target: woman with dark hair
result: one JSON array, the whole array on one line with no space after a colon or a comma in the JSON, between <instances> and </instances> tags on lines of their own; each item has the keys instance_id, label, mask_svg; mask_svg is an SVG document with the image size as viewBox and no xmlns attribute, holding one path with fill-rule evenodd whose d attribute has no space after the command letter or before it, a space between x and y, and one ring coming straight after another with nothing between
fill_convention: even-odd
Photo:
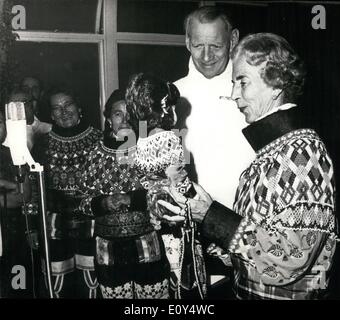
<instances>
[{"instance_id":1,"label":"woman with dark hair","mask_svg":"<svg viewBox=\"0 0 340 320\"><path fill-rule=\"evenodd\" d=\"M184 153L180 138L172 131L176 123L175 106L180 95L176 86L151 74L140 73L135 75L131 78L126 91L126 99L127 107L134 130L139 134L137 145L135 164L139 174L142 185L147 190L148 206L153 224L158 231L162 228L162 235L172 272L172 284L171 289L177 299L188 295L204 297L206 292L206 277L201 245L198 240L195 225L190 219L190 215L188 211L187 221L183 224L170 227L168 223L171 218L168 211L164 210L156 201L162 198L169 199L163 188L171 185L175 186L179 192L193 196L191 183L184 168L185 164Z\"/></svg>"},{"instance_id":2,"label":"woman with dark hair","mask_svg":"<svg viewBox=\"0 0 340 320\"><path fill-rule=\"evenodd\" d=\"M46 181L47 207L49 218L49 232L51 252L52 272L54 283L54 290L56 297L65 298L95 298L98 284L94 275L94 258L95 246L93 238L93 221L79 214L78 209L80 201L84 196L79 189L81 176L84 169L84 164L89 153L102 137L101 131L90 126L82 119L82 109L73 92L67 88L56 88L50 92L50 102L51 118L53 122L52 130L38 143L34 151L35 159L44 166Z\"/></svg>"},{"instance_id":3,"label":"woman with dark hair","mask_svg":"<svg viewBox=\"0 0 340 320\"><path fill-rule=\"evenodd\" d=\"M232 96L249 124L242 132L256 152L256 158L241 175L233 209L228 208L215 201L199 186L195 185L199 200L187 199L173 190L169 191L181 207L187 201L191 204L193 219L201 223L202 231L204 235L225 249L230 255L235 272L234 282L234 291L237 299L319 299L324 297L329 281L329 274L336 245L336 236L334 167L324 144L315 131L305 127L297 113L296 99L302 92L305 74L302 61L285 39L277 35L268 33L259 33L246 36L237 46L232 53L233 69L233 89ZM166 207L176 213L181 212L179 208L163 202Z\"/></svg>"},{"instance_id":4,"label":"woman with dark hair","mask_svg":"<svg viewBox=\"0 0 340 320\"><path fill-rule=\"evenodd\" d=\"M146 193L140 183L134 166L135 138L131 144L120 137L129 136L132 132L124 98L124 92L117 90L112 93L105 106L104 114L106 122L103 140L89 154L83 175L82 189L89 195L81 202L82 212L95 220L96 254L95 269L102 294L104 298L142 299L143 298L164 299L169 297L168 287L169 267L161 237L151 224L146 205Z\"/></svg>"}]
</instances>

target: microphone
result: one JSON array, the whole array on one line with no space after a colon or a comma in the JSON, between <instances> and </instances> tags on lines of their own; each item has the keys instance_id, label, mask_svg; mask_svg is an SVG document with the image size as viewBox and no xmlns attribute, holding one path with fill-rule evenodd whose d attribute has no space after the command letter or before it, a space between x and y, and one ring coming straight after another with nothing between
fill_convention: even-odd
<instances>
[{"instance_id":1,"label":"microphone","mask_svg":"<svg viewBox=\"0 0 340 320\"><path fill-rule=\"evenodd\" d=\"M25 173L24 166L27 162L27 153L29 153L27 145L26 120L24 102L11 102L8 104L6 104L6 119L7 139L13 163L17 168L17 181L19 185L20 194L24 192L23 188L23 184L25 179Z\"/></svg>"}]
</instances>

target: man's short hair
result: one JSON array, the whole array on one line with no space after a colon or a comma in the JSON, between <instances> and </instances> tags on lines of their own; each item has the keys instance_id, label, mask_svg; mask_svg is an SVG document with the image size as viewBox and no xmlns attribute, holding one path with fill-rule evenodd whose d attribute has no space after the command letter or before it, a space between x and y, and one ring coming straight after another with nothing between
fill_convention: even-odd
<instances>
[{"instance_id":1,"label":"man's short hair","mask_svg":"<svg viewBox=\"0 0 340 320\"><path fill-rule=\"evenodd\" d=\"M227 32L231 32L232 28L233 30L233 25L231 20L229 16L226 14L224 10L219 7L215 6L203 6L193 11L193 12L187 15L184 21L184 28L186 37L190 37L190 31L191 25L193 20L196 19L201 23L207 23L212 22L219 18L225 23L226 28Z\"/></svg>"}]
</instances>

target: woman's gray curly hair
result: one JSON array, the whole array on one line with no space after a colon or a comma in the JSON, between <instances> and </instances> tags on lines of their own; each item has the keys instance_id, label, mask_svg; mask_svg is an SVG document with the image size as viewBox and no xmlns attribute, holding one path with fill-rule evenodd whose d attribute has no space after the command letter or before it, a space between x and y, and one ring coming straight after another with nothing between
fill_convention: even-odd
<instances>
[{"instance_id":1,"label":"woman's gray curly hair","mask_svg":"<svg viewBox=\"0 0 340 320\"><path fill-rule=\"evenodd\" d=\"M233 60L242 55L245 56L247 63L253 66L258 66L265 63L261 72L261 77L267 85L275 89L282 89L282 103L295 102L298 96L302 94L306 73L303 62L287 41L283 37L270 33L257 33L248 35L242 39L234 49L231 55L231 59Z\"/></svg>"}]
</instances>

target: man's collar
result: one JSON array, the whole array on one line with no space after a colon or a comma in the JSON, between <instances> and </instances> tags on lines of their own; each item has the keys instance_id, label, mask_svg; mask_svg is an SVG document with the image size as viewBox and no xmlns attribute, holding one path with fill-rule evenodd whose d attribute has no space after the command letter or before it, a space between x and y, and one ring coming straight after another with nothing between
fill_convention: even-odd
<instances>
[{"instance_id":1,"label":"man's collar","mask_svg":"<svg viewBox=\"0 0 340 320\"><path fill-rule=\"evenodd\" d=\"M212 95L217 95L225 97L230 97L232 90L232 85L231 81L232 77L232 63L230 59L225 70L220 74L210 79L203 76L196 68L192 60L192 57L190 57L189 64L189 71L188 75L191 81L195 84L196 88L201 86L205 93Z\"/></svg>"},{"instance_id":2,"label":"man's collar","mask_svg":"<svg viewBox=\"0 0 340 320\"><path fill-rule=\"evenodd\" d=\"M251 124L242 130L244 135L256 153L258 151L273 141L286 134L292 131L302 128L302 124L298 108L290 108L292 109L278 111L269 115L264 118L257 121Z\"/></svg>"},{"instance_id":3,"label":"man's collar","mask_svg":"<svg viewBox=\"0 0 340 320\"><path fill-rule=\"evenodd\" d=\"M210 79L207 78L197 70L195 65L191 56L190 55L189 64L189 72L190 76L193 76L199 79L208 81L211 80L215 79L217 80L221 78L231 78L232 70L232 63L230 59L224 71L220 74Z\"/></svg>"}]
</instances>

